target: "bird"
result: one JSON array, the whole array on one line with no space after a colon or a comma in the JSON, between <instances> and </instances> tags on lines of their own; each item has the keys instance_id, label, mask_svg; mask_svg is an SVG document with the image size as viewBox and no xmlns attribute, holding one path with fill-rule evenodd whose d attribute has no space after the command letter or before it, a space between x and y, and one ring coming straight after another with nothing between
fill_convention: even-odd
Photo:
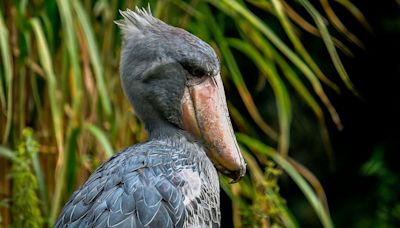
<instances>
[{"instance_id":1,"label":"bird","mask_svg":"<svg viewBox=\"0 0 400 228\"><path fill-rule=\"evenodd\" d=\"M74 192L62 210L56 222L55 227L176 227L221 227L219 172L235 182L239 180L245 175L246 165L236 140L228 112L223 84L220 73L220 62L215 51L210 45L183 29L171 26L152 15L150 8L142 9L137 8L132 10L119 11L123 18L115 22L122 31L122 45L120 63L120 77L123 91L148 133L148 140L128 147L118 152L94 171L85 183Z\"/></svg>"}]
</instances>

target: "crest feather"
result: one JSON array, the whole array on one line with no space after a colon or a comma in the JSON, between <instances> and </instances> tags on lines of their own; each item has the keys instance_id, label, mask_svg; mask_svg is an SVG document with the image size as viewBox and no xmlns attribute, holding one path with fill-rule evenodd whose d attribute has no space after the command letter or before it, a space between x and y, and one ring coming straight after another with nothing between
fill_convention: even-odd
<instances>
[{"instance_id":1,"label":"crest feather","mask_svg":"<svg viewBox=\"0 0 400 228\"><path fill-rule=\"evenodd\" d=\"M128 37L135 35L133 36L143 36L146 29L146 27L152 26L153 24L157 23L158 19L154 18L151 12L150 5L149 5L147 9L143 8L139 8L137 6L134 11L128 9L124 11L121 10L119 11L123 18L123 19L116 21L114 21L119 27L122 30L125 41Z\"/></svg>"}]
</instances>

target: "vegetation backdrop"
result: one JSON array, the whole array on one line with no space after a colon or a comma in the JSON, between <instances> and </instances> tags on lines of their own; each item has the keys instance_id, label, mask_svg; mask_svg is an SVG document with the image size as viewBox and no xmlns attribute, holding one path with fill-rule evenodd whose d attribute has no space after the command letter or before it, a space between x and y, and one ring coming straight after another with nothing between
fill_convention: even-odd
<instances>
[{"instance_id":1,"label":"vegetation backdrop","mask_svg":"<svg viewBox=\"0 0 400 228\"><path fill-rule=\"evenodd\" d=\"M248 173L240 183L231 185L222 177L223 199L223 225L239 227L298 227L303 225L334 227L323 187L315 174L302 163L307 157L317 156L322 165L334 169L336 164L328 129L343 129L340 116L331 101L344 91L353 98L359 97L340 58L350 58L355 50L364 48L364 42L349 29L343 19L359 31L367 32L372 30L363 14L350 0L320 1L299 0L295 1L273 0L230 0L212 1L192 0L188 1L170 0L159 1L59 0L16 1L1 1L0 6L0 140L0 227L51 227L63 205L75 189L86 180L92 171L113 154L123 148L146 139L146 133L121 90L118 72L121 43L120 32L113 21L120 18L119 9L150 6L155 16L175 26L184 28L211 44L221 58L223 79L225 84L229 107L239 143L248 165ZM292 207L281 193L280 185L295 188L303 202Z\"/></svg>"}]
</instances>

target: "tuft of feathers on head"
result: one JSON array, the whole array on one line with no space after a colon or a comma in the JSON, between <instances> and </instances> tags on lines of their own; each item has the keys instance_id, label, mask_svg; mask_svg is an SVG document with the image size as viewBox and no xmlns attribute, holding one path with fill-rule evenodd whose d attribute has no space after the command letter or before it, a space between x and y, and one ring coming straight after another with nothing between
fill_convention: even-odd
<instances>
[{"instance_id":1,"label":"tuft of feathers on head","mask_svg":"<svg viewBox=\"0 0 400 228\"><path fill-rule=\"evenodd\" d=\"M143 8L139 9L141 8L136 7L134 11L128 9L124 11L120 10L119 11L123 18L123 19L115 21L113 23L117 24L122 31L124 39L125 41L128 37L133 36L143 36L146 29L148 27L154 24L159 22L159 20L154 17L153 16L151 12L150 5L146 8L148 9Z\"/></svg>"}]
</instances>

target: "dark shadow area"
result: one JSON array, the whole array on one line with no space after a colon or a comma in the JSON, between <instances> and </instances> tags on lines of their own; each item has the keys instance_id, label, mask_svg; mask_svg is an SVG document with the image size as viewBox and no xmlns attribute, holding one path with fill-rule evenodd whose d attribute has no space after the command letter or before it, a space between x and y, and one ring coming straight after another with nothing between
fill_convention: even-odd
<instances>
[{"instance_id":1,"label":"dark shadow area","mask_svg":"<svg viewBox=\"0 0 400 228\"><path fill-rule=\"evenodd\" d=\"M356 50L352 59L344 59L344 63L347 68L353 82L362 96L361 100L356 98L347 92L340 96L334 96L334 102L345 126L342 132L331 130L332 143L334 147L336 160L336 166L333 172L322 179L329 201L332 214L337 227L394 227L399 224L400 214L399 206L400 186L398 159L396 155L400 147L400 111L399 107L400 95L399 87L400 83L400 7L393 1L382 1L378 2L364 1L355 2L369 20L374 30L373 35L366 34L357 26L352 25L350 30L356 31L358 36L365 42L365 50Z\"/></svg>"},{"instance_id":2,"label":"dark shadow area","mask_svg":"<svg viewBox=\"0 0 400 228\"><path fill-rule=\"evenodd\" d=\"M339 53L347 71L360 96L359 98L348 90L338 76L325 49L321 50L322 42L306 34L304 38L307 48L315 58L326 74L340 86L342 94L336 94L326 86L324 87L341 118L344 128L340 132L333 123L325 108L325 114L334 152L334 161L329 159L321 142L320 129L314 116L298 97L291 97L294 110L291 149L290 155L310 169L321 182L326 193L332 218L336 227L397 227L400 223L400 184L398 158L397 154L400 147L400 88L400 8L395 1L353 1L364 14L373 29L372 33L367 31L340 5L332 3L335 11L344 24L364 43L365 48L359 48L345 40L342 34L333 33L348 45L355 57L345 56ZM289 177L283 175L280 181L282 195L302 227L322 227L318 218L302 193ZM231 227L231 208L228 197L223 192L221 199L223 214L222 227ZM257 102L261 108L274 106L271 95L262 94ZM248 81L249 88L258 82Z\"/></svg>"},{"instance_id":3,"label":"dark shadow area","mask_svg":"<svg viewBox=\"0 0 400 228\"><path fill-rule=\"evenodd\" d=\"M293 147L293 156L307 166L320 180L326 192L332 217L336 227L397 227L400 223L400 179L398 175L400 168L397 154L400 147L400 92L399 88L400 82L400 7L393 1L382 1L378 2L364 1L357 1L353 3L358 6L369 21L373 29L373 35L367 32L345 11L337 11L344 23L352 31L365 43L365 50L352 46L353 58L342 56L343 63L362 98L358 98L341 84L342 94L338 95L331 92L330 97L340 116L344 127L343 131L338 131L326 115L334 152L334 167L330 169L326 154L313 151L315 147L312 142L308 142L311 149L307 151L307 145L299 154ZM282 195L287 199L289 207L293 209L294 214L300 218L300 224L305 227L321 227L318 219L300 191L291 181L283 178ZM327 75L335 75L334 71L327 71Z\"/></svg>"}]
</instances>

